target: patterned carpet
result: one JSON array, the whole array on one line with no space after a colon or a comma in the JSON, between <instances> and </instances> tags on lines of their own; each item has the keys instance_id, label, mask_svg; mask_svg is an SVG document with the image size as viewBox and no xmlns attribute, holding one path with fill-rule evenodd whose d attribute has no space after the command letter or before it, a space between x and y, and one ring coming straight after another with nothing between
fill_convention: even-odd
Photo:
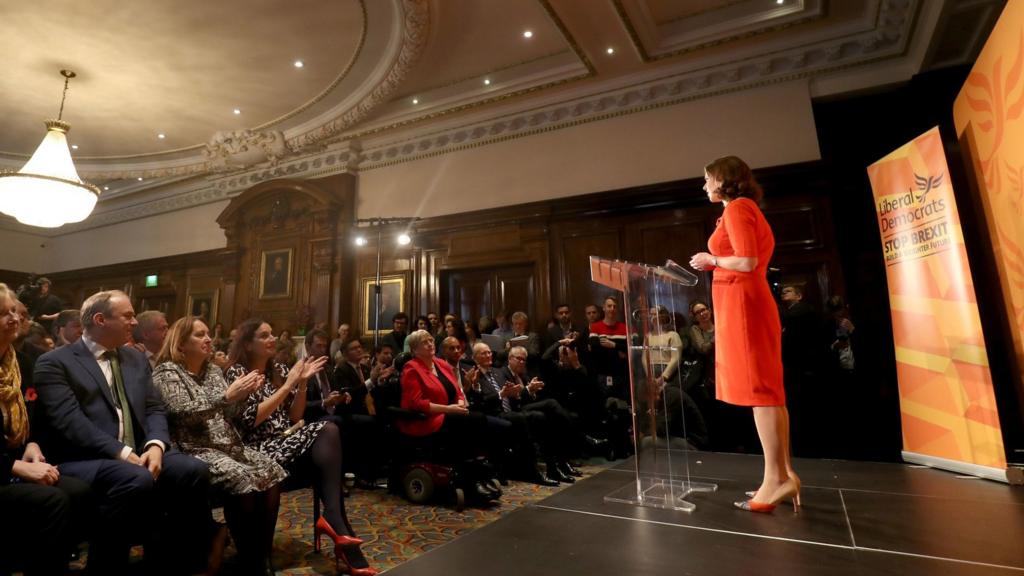
<instances>
[{"instance_id":1,"label":"patterned carpet","mask_svg":"<svg viewBox=\"0 0 1024 576\"><path fill-rule=\"evenodd\" d=\"M363 550L372 566L380 570L390 568L498 519L509 512L528 504L539 501L568 486L549 488L512 480L504 492L500 505L486 509L468 508L460 513L440 502L431 506L414 505L384 489L370 490L355 490L346 501L346 510L355 531L364 541ZM313 574L334 574L333 551L324 537L321 552L314 552L312 541L312 502L310 490L297 490L283 495L281 512L279 516L273 563L281 575ZM229 548L222 574L238 574L233 561L234 548ZM591 465L580 468L587 477L600 471L603 466Z\"/></svg>"},{"instance_id":2,"label":"patterned carpet","mask_svg":"<svg viewBox=\"0 0 1024 576\"><path fill-rule=\"evenodd\" d=\"M517 508L539 501L570 486L566 484L552 488L512 480L498 505L485 509L468 507L461 513L443 501L432 505L414 505L382 488L373 490L354 489L346 502L346 511L357 535L364 540L363 551L372 566L382 571L402 563L498 519ZM313 551L312 490L304 489L283 493L274 546L273 564L279 575L335 574L333 547L325 536L323 546L319 552ZM234 545L228 545L220 574L227 576L241 576L246 573L236 561ZM129 572L132 576L146 574L142 547L134 547L132 551ZM580 468L585 478L597 473L609 465L604 459L596 458ZM71 563L71 574L81 573L87 560L87 549L83 549L81 557ZM218 509L213 512L215 520L223 522L222 510Z\"/></svg>"}]
</instances>

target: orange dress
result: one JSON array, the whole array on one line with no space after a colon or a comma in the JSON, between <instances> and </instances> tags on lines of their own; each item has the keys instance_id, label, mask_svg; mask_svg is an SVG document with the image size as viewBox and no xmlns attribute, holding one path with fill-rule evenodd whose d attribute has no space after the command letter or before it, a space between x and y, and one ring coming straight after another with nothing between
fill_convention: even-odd
<instances>
[{"instance_id":1,"label":"orange dress","mask_svg":"<svg viewBox=\"0 0 1024 576\"><path fill-rule=\"evenodd\" d=\"M747 198L739 198L728 203L708 243L710 253L717 257L740 256L757 258L757 267L749 273L715 268L713 272L712 296L714 307L716 341L715 345L716 395L718 399L731 404L747 406L785 406L781 354L781 325L778 310L766 278L766 273L774 246L774 237L766 220L755 202Z\"/></svg>"}]
</instances>

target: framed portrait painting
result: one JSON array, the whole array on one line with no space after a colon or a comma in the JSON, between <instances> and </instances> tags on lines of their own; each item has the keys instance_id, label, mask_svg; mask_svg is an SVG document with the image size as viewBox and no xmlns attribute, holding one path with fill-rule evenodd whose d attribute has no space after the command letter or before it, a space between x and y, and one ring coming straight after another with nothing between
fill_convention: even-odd
<instances>
[{"instance_id":1,"label":"framed portrait painting","mask_svg":"<svg viewBox=\"0 0 1024 576\"><path fill-rule=\"evenodd\" d=\"M406 279L405 275L381 276L381 293L379 322L380 334L389 334L392 330L392 317L399 312L405 312L405 299ZM364 321L365 333L373 333L375 324L375 276L362 279L362 317Z\"/></svg>"},{"instance_id":2,"label":"framed portrait painting","mask_svg":"<svg viewBox=\"0 0 1024 576\"><path fill-rule=\"evenodd\" d=\"M259 299L286 298L291 296L291 291L293 271L293 249L266 250L262 252L259 281Z\"/></svg>"},{"instance_id":3,"label":"framed portrait painting","mask_svg":"<svg viewBox=\"0 0 1024 576\"><path fill-rule=\"evenodd\" d=\"M214 324L217 323L219 290L209 290L205 291L189 292L187 300L187 306L188 314L203 319L212 330Z\"/></svg>"}]
</instances>

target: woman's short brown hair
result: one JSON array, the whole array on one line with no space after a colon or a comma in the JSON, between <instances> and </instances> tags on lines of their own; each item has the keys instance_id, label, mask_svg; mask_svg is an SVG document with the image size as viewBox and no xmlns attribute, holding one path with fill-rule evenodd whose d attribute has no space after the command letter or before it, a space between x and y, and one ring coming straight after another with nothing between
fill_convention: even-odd
<instances>
[{"instance_id":1,"label":"woman's short brown hair","mask_svg":"<svg viewBox=\"0 0 1024 576\"><path fill-rule=\"evenodd\" d=\"M761 188L754 177L750 168L743 160L735 156L726 156L714 160L705 166L705 172L722 183L718 193L725 199L730 201L738 198L747 197L760 204L763 193Z\"/></svg>"}]
</instances>

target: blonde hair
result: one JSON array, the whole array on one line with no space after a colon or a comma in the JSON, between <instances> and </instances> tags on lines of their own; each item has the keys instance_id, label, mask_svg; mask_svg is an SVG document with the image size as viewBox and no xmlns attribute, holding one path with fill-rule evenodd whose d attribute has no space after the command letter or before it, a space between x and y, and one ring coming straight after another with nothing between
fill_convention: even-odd
<instances>
[{"instance_id":1,"label":"blonde hair","mask_svg":"<svg viewBox=\"0 0 1024 576\"><path fill-rule=\"evenodd\" d=\"M186 360L185 355L181 349L195 330L194 325L197 321L205 325L205 321L200 318L195 316L187 315L174 322L169 328L162 346L156 357L155 361L157 365L169 361L184 366ZM204 369L208 361L208 358L203 364Z\"/></svg>"},{"instance_id":2,"label":"blonde hair","mask_svg":"<svg viewBox=\"0 0 1024 576\"><path fill-rule=\"evenodd\" d=\"M416 349L428 340L433 341L434 337L426 330L418 330L413 332L406 337L406 344L407 342L411 353L415 354Z\"/></svg>"}]
</instances>

